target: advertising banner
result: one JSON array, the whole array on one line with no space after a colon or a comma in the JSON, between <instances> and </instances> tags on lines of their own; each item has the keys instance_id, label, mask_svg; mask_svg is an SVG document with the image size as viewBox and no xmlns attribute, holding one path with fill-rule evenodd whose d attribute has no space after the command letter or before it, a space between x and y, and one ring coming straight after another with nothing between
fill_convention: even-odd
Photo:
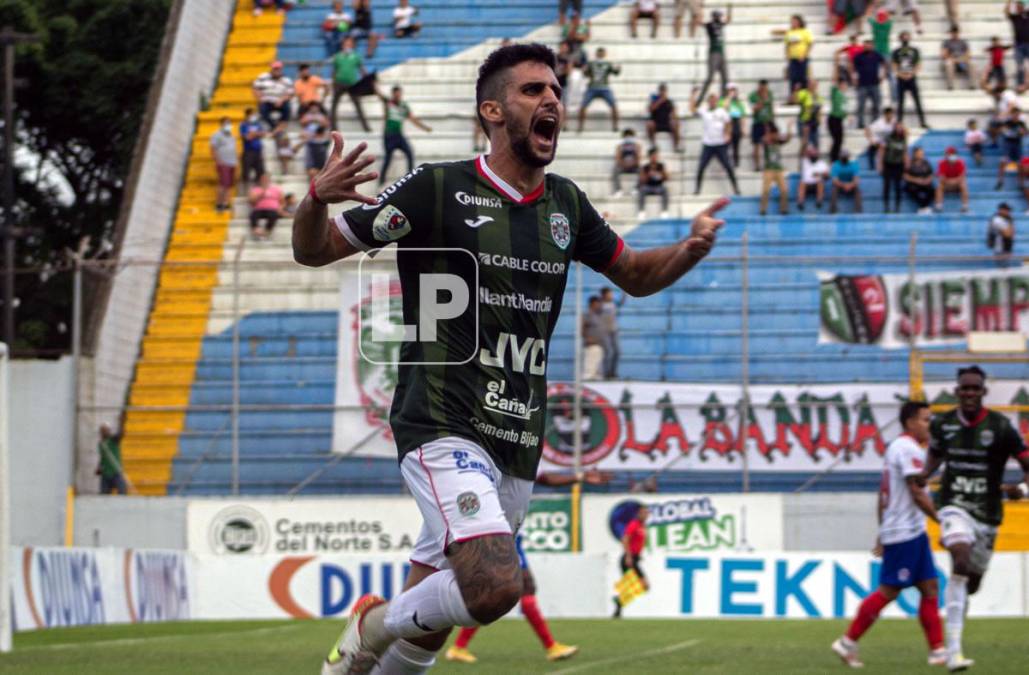
<instances>
[{"instance_id":1,"label":"advertising banner","mask_svg":"<svg viewBox=\"0 0 1029 675\"><path fill-rule=\"evenodd\" d=\"M268 553L369 555L399 553L406 556L413 547L422 524L422 517L413 499L409 497L385 497L363 496L358 499L253 500L238 502L227 500L190 500L187 509L187 540L189 550L194 552L233 555L259 555Z\"/></svg>"},{"instance_id":2,"label":"advertising banner","mask_svg":"<svg viewBox=\"0 0 1029 675\"><path fill-rule=\"evenodd\" d=\"M649 494L645 495L588 495L583 498L583 551L589 553L609 552L616 557L621 550L620 542L626 525L633 519L641 505L646 505L650 513L646 523L647 539L645 550L647 554L660 552L669 554L725 551L778 550L783 549L783 508L781 495L774 494L758 495L719 494L709 495Z\"/></svg>"},{"instance_id":3,"label":"advertising banner","mask_svg":"<svg viewBox=\"0 0 1029 675\"><path fill-rule=\"evenodd\" d=\"M573 536L573 510L572 499L568 496L556 496L547 495L532 498L527 516L521 528L523 551L530 552L566 553L572 551Z\"/></svg>"},{"instance_id":4,"label":"advertising banner","mask_svg":"<svg viewBox=\"0 0 1029 675\"><path fill-rule=\"evenodd\" d=\"M970 331L1014 331L1029 335L1029 274L1024 267L1010 269L959 271L915 275L913 285L909 275L901 274L855 276L820 273L820 343L873 344L888 349L909 348L913 336L918 347L963 343Z\"/></svg>"},{"instance_id":5,"label":"advertising banner","mask_svg":"<svg viewBox=\"0 0 1029 675\"><path fill-rule=\"evenodd\" d=\"M53 548L30 548L14 547L11 552L11 591L15 630L20 631L55 627L119 623L160 622L194 618L193 607L196 599L192 560L187 553L176 551L150 551L126 549Z\"/></svg>"}]
</instances>

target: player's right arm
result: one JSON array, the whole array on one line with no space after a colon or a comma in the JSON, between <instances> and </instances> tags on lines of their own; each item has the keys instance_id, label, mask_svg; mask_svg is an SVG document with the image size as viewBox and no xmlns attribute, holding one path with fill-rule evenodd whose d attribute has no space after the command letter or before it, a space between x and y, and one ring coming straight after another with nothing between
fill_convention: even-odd
<instances>
[{"instance_id":1,"label":"player's right arm","mask_svg":"<svg viewBox=\"0 0 1029 675\"><path fill-rule=\"evenodd\" d=\"M368 145L361 143L344 158L342 154L344 142L341 134L332 131L333 146L325 165L312 181L312 191L300 203L295 214L292 235L292 246L295 261L303 265L314 267L326 265L356 253L359 249L345 239L341 232L329 222L327 204L353 200L367 204L375 204L377 199L360 194L356 189L358 185L373 180L379 175L375 172L361 173L375 160L373 156L361 156Z\"/></svg>"},{"instance_id":2,"label":"player's right arm","mask_svg":"<svg viewBox=\"0 0 1029 675\"><path fill-rule=\"evenodd\" d=\"M906 477L906 483L914 503L924 514L935 522L940 522L933 502L927 491L924 487L919 475L911 475Z\"/></svg>"}]
</instances>

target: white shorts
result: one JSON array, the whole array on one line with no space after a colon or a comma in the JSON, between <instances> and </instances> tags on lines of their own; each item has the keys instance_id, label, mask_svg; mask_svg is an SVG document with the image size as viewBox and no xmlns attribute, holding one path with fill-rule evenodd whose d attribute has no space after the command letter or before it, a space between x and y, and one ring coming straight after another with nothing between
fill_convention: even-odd
<instances>
[{"instance_id":1,"label":"white shorts","mask_svg":"<svg viewBox=\"0 0 1029 675\"><path fill-rule=\"evenodd\" d=\"M950 505L941 509L938 513L941 524L941 534L940 543L944 548L948 548L954 544L964 543L972 546L971 561L973 568L981 574L987 570L992 555L998 528L981 522L972 517L968 512L957 506Z\"/></svg>"},{"instance_id":2,"label":"white shorts","mask_svg":"<svg viewBox=\"0 0 1029 675\"><path fill-rule=\"evenodd\" d=\"M412 562L437 569L449 568L446 551L450 544L488 535L514 535L526 516L534 482L502 474L484 449L471 441L455 437L446 437L425 444L407 454L401 462L402 475L422 514L424 522L411 556Z\"/></svg>"},{"instance_id":3,"label":"white shorts","mask_svg":"<svg viewBox=\"0 0 1029 675\"><path fill-rule=\"evenodd\" d=\"M919 10L919 8L917 0L888 0L885 4L885 8L894 13L910 14Z\"/></svg>"}]
</instances>

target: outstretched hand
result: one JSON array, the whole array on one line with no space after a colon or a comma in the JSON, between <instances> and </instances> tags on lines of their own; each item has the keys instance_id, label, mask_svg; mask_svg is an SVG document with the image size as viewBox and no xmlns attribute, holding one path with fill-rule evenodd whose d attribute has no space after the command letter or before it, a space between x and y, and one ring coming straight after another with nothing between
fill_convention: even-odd
<instances>
[{"instance_id":1,"label":"outstretched hand","mask_svg":"<svg viewBox=\"0 0 1029 675\"><path fill-rule=\"evenodd\" d=\"M344 157L342 153L344 145L343 136L334 130L331 134L333 143L331 151L323 168L314 178L314 188L319 199L327 203L339 203L352 200L367 204L376 204L376 198L359 193L356 188L360 185L378 178L376 171L361 172L375 161L374 155L362 156L368 145L363 141Z\"/></svg>"},{"instance_id":2,"label":"outstretched hand","mask_svg":"<svg viewBox=\"0 0 1029 675\"><path fill-rule=\"evenodd\" d=\"M686 243L691 257L698 261L708 254L715 243L717 232L726 222L715 215L731 202L727 197L721 197L695 216L691 225L691 231Z\"/></svg>"}]
</instances>

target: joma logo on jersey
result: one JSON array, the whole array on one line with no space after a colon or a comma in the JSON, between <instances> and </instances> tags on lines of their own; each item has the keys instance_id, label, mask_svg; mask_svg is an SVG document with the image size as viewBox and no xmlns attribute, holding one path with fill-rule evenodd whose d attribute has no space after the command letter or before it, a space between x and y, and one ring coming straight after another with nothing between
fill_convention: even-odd
<instances>
[{"instance_id":1,"label":"joma logo on jersey","mask_svg":"<svg viewBox=\"0 0 1029 675\"><path fill-rule=\"evenodd\" d=\"M524 420L530 420L533 413L539 410L539 406L531 407L531 396L528 404L522 402L516 398L506 396L506 381L490 381L487 385L487 391L483 399L485 409L492 412Z\"/></svg>"},{"instance_id":2,"label":"joma logo on jersey","mask_svg":"<svg viewBox=\"0 0 1029 675\"><path fill-rule=\"evenodd\" d=\"M522 340L517 336L502 331L498 337L495 352L491 352L486 346L482 348L479 355L480 361L483 365L504 369L508 363L508 354L510 354L510 363L513 371L525 374L527 366L529 375L543 376L546 372L546 341L540 338L526 338Z\"/></svg>"},{"instance_id":3,"label":"joma logo on jersey","mask_svg":"<svg viewBox=\"0 0 1029 675\"><path fill-rule=\"evenodd\" d=\"M498 197L483 196L471 194L461 191L454 193L455 200L460 204L466 206L476 206L497 209L501 209L503 206L501 199Z\"/></svg>"}]
</instances>

